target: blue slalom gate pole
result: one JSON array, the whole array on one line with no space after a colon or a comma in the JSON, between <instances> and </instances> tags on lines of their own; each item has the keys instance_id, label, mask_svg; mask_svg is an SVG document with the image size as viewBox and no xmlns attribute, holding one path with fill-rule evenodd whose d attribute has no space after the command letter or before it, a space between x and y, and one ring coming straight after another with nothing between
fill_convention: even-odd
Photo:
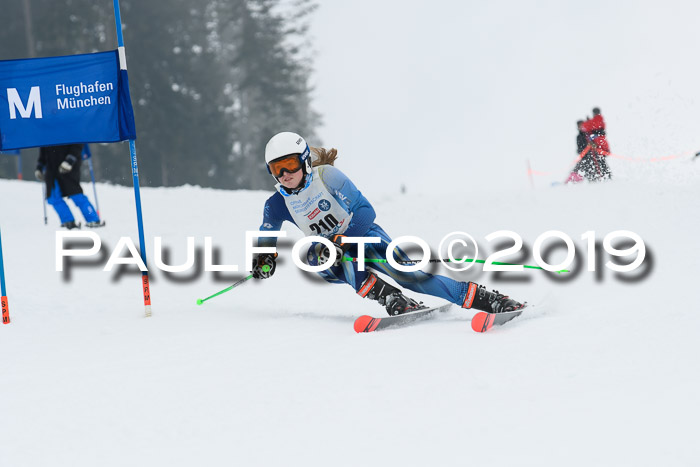
<instances>
[{"instance_id":1,"label":"blue slalom gate pole","mask_svg":"<svg viewBox=\"0 0 700 467\"><path fill-rule=\"evenodd\" d=\"M100 212L99 206L96 189L96 185L92 161L92 157L91 153L87 144L85 144L83 152L87 157L90 174L93 188L93 193L95 201L95 206L99 220L103 219L102 218Z\"/></svg>"},{"instance_id":2,"label":"blue slalom gate pole","mask_svg":"<svg viewBox=\"0 0 700 467\"><path fill-rule=\"evenodd\" d=\"M0 287L1 295L0 300L2 319L3 324L10 324L9 308L6 290L5 278L4 273L4 266L2 250L2 246L1 231L0 232Z\"/></svg>"},{"instance_id":3,"label":"blue slalom gate pole","mask_svg":"<svg viewBox=\"0 0 700 467\"><path fill-rule=\"evenodd\" d=\"M134 140L130 138L129 143L132 171L132 176L134 189L138 228L140 253L143 263L147 266L141 204L138 168L136 149ZM127 67L125 49L122 31L122 27L119 4L119 0L113 0L118 46L120 69L126 73ZM151 309L150 288L148 271L142 271L142 281L145 312L145 317L150 317L152 313Z\"/></svg>"},{"instance_id":4,"label":"blue slalom gate pole","mask_svg":"<svg viewBox=\"0 0 700 467\"><path fill-rule=\"evenodd\" d=\"M100 212L98 199L97 196L95 180L92 161L93 160L89 159L88 160L89 169L93 187L93 193L95 200L95 205L98 217L101 221L101 216Z\"/></svg>"}]
</instances>

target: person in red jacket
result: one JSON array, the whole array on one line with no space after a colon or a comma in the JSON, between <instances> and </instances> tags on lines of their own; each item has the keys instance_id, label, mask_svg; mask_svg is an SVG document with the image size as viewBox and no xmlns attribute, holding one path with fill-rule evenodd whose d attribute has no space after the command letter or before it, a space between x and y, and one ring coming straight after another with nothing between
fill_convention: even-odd
<instances>
[{"instance_id":1,"label":"person in red jacket","mask_svg":"<svg viewBox=\"0 0 700 467\"><path fill-rule=\"evenodd\" d=\"M597 180L611 179L611 173L605 158L610 152L610 148L606 136L606 129L605 122L601 114L601 110L597 107L593 109L593 118L588 119L580 125L580 130L584 132L590 143L592 148L595 153L593 157L596 167L596 171L599 175Z\"/></svg>"},{"instance_id":2,"label":"person in red jacket","mask_svg":"<svg viewBox=\"0 0 700 467\"><path fill-rule=\"evenodd\" d=\"M610 150L606 137L605 126L605 122L601 114L600 109L596 107L597 108L593 108L593 117L587 120L581 124L581 130L588 136L590 140L594 142L598 148L608 154ZM606 153L601 155L607 155Z\"/></svg>"}]
</instances>

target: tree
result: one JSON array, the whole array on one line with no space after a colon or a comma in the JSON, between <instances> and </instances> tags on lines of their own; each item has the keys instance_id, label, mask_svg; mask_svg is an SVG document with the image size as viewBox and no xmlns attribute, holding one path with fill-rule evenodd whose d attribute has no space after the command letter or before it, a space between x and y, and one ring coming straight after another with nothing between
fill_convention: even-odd
<instances>
[{"instance_id":1,"label":"tree","mask_svg":"<svg viewBox=\"0 0 700 467\"><path fill-rule=\"evenodd\" d=\"M135 113L140 174L143 185L178 185L187 183L226 188L249 188L270 187L262 156L267 139L278 131L293 130L312 138L320 117L311 108L311 91L308 82L311 71L310 58L301 53L308 26L307 22L315 6L312 0L295 0L290 3L274 0L169 0L167 4L137 0L120 0L132 99ZM21 0L0 0L3 13L22 19L25 3L31 11L30 21L8 21L8 27L0 32L0 59L28 57L31 42L38 57L93 52L116 48L112 3L102 0ZM123 144L93 145L94 161L98 179L130 185L131 173L127 150ZM0 165L0 176L15 172Z\"/></svg>"},{"instance_id":2,"label":"tree","mask_svg":"<svg viewBox=\"0 0 700 467\"><path fill-rule=\"evenodd\" d=\"M308 82L311 70L310 61L293 41L307 33L306 20L316 7L311 1L298 1L289 6L296 13L284 15L284 6L280 0L240 0L226 4L228 8L223 8L228 18L220 32L232 46L226 50L231 66L233 80L230 94L231 102L230 111L234 118L232 129L234 144L231 160L233 167L232 176L238 185L247 184L251 188L269 187L269 180L263 157L265 144L270 137L280 131L295 131L311 139L315 138L314 128L320 121L319 115L311 109Z\"/></svg>"}]
</instances>

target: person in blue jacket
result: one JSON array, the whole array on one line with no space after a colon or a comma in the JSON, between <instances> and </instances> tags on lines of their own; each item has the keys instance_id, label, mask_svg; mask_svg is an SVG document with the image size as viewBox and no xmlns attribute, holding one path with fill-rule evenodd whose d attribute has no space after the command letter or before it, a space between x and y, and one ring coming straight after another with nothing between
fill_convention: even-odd
<instances>
[{"instance_id":1,"label":"person in blue jacket","mask_svg":"<svg viewBox=\"0 0 700 467\"><path fill-rule=\"evenodd\" d=\"M376 214L372 206L346 175L332 165L337 157L336 149L313 148L313 153L303 137L293 132L283 132L273 136L266 146L265 159L269 173L277 180L276 193L265 202L261 231L279 231L284 221L293 223L308 236L315 235L330 239L336 251L336 261L332 267L319 273L327 282L350 284L359 295L380 302L391 316L416 310L420 304L402 293L400 289L386 282L373 271L360 271L356 262L339 260L347 253L352 257L357 257L357 245L344 243L343 237L380 237L381 243L365 244L365 258L385 259L391 238L375 221ZM421 271L409 272L398 271L386 263L375 263L378 272L387 275L402 287L421 293L439 297L463 307L492 312L512 311L523 307L522 303L472 282L460 282L444 276L429 274ZM262 253L257 256L253 264L253 276L257 279L267 279L275 273L277 253ZM312 267L326 262L332 255L322 243L315 243L308 249L307 260ZM276 237L259 237L258 247L276 246ZM398 247L392 253L397 261L409 261L407 255Z\"/></svg>"}]
</instances>

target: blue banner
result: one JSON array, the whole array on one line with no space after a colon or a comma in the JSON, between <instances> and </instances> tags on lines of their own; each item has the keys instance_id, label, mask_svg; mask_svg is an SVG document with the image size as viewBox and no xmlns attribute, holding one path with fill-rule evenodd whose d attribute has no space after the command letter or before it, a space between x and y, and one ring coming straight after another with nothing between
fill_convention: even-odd
<instances>
[{"instance_id":1,"label":"blue banner","mask_svg":"<svg viewBox=\"0 0 700 467\"><path fill-rule=\"evenodd\" d=\"M117 50L92 54L56 57L0 61L0 150L67 144L132 140L136 138L135 126L126 70L120 70Z\"/></svg>"}]
</instances>

